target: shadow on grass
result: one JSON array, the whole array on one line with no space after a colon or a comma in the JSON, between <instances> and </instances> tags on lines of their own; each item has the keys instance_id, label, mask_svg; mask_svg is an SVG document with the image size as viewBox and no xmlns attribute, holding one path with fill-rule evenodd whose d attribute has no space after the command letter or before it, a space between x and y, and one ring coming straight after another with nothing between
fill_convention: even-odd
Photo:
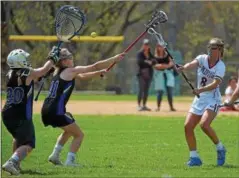
<instances>
[{"instance_id":1,"label":"shadow on grass","mask_svg":"<svg viewBox=\"0 0 239 178\"><path fill-rule=\"evenodd\" d=\"M238 165L227 164L221 167L226 168L237 168L238 170L239 166L239 165Z\"/></svg>"},{"instance_id":2,"label":"shadow on grass","mask_svg":"<svg viewBox=\"0 0 239 178\"><path fill-rule=\"evenodd\" d=\"M219 166L211 164L209 166L208 164L205 168L204 166L203 169L211 169L220 168L224 169L225 168L234 169L238 169L239 167L239 165L226 164L222 166Z\"/></svg>"},{"instance_id":3,"label":"shadow on grass","mask_svg":"<svg viewBox=\"0 0 239 178\"><path fill-rule=\"evenodd\" d=\"M116 166L112 164L108 164L110 165L99 165L101 166L97 165L83 165L82 168L113 168Z\"/></svg>"},{"instance_id":4,"label":"shadow on grass","mask_svg":"<svg viewBox=\"0 0 239 178\"><path fill-rule=\"evenodd\" d=\"M45 175L49 175L47 176L52 175L55 173L47 172L48 173L44 172L44 173L39 171L33 170L22 170L21 173L22 174L36 175L43 175L41 176Z\"/></svg>"}]
</instances>

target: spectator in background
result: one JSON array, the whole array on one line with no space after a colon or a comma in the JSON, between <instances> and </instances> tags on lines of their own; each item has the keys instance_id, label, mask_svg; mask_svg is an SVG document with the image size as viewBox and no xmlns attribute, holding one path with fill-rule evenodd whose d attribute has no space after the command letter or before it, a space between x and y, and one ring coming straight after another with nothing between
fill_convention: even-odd
<instances>
[{"instance_id":1,"label":"spectator in background","mask_svg":"<svg viewBox=\"0 0 239 178\"><path fill-rule=\"evenodd\" d=\"M232 96L232 95L235 90L237 86L237 78L235 77L231 77L229 80L228 85L225 91L225 103L228 103L230 100ZM233 104L235 105L226 106L221 108L220 110L223 111L239 111L239 104Z\"/></svg>"},{"instance_id":2,"label":"spectator in background","mask_svg":"<svg viewBox=\"0 0 239 178\"><path fill-rule=\"evenodd\" d=\"M170 111L176 111L173 106L173 89L175 84L175 80L173 67L173 63L170 59L169 55L166 53L164 49L161 45L157 44L156 48L155 49L155 58L158 64L157 64L154 66L155 70L154 75L155 73L155 78L154 76L155 82L155 89L157 92L157 107L156 111L159 111L160 109L163 94L165 91L166 88L168 101L170 107Z\"/></svg>"},{"instance_id":3,"label":"spectator in background","mask_svg":"<svg viewBox=\"0 0 239 178\"><path fill-rule=\"evenodd\" d=\"M238 71L238 79L237 86L231 97L229 101L224 104L226 104L230 106L231 105L238 99L239 99L239 69Z\"/></svg>"},{"instance_id":4,"label":"spectator in background","mask_svg":"<svg viewBox=\"0 0 239 178\"><path fill-rule=\"evenodd\" d=\"M148 93L152 79L153 75L153 63L154 57L150 51L149 39L145 39L144 38L143 43L141 50L137 53L137 62L139 69L137 76L138 76L139 89L138 96L138 111L151 111L151 109L146 106L148 95ZM141 100L143 100L143 104L141 107Z\"/></svg>"}]
</instances>

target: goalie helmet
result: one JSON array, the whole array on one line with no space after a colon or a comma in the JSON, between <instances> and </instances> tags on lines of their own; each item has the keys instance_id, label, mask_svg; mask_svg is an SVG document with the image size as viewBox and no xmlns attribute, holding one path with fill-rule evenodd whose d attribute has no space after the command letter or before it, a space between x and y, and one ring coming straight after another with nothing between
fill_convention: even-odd
<instances>
[{"instance_id":1,"label":"goalie helmet","mask_svg":"<svg viewBox=\"0 0 239 178\"><path fill-rule=\"evenodd\" d=\"M208 45L209 55L212 48L218 48L221 52L221 56L223 56L224 48L224 43L222 39L218 38L213 38L209 41Z\"/></svg>"},{"instance_id":2,"label":"goalie helmet","mask_svg":"<svg viewBox=\"0 0 239 178\"><path fill-rule=\"evenodd\" d=\"M21 49L16 49L12 51L11 51L8 56L7 58L7 62L8 66L12 69L21 68L30 68L31 66L30 62L28 58L31 55L25 51Z\"/></svg>"}]
</instances>

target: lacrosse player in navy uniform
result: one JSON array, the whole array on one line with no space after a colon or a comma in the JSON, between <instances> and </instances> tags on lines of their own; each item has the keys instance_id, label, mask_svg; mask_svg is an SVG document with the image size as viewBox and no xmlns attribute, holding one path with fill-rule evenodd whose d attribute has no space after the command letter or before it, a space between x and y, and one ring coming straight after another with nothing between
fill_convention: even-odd
<instances>
[{"instance_id":1,"label":"lacrosse player in navy uniform","mask_svg":"<svg viewBox=\"0 0 239 178\"><path fill-rule=\"evenodd\" d=\"M33 97L34 85L34 81L43 76L50 70L55 62L57 62L58 58L55 54L57 52L55 48L53 48L48 57L48 61L41 68L33 69L30 64L29 58L30 54L25 51L21 49L16 49L10 52L7 58L7 63L10 69L7 75L9 79L7 83L7 93L6 102L2 110L2 119L5 126L14 139L13 142L13 154L7 162L3 164L2 169L14 175L20 174L20 163L35 147L35 132L33 123L32 119Z\"/></svg>"},{"instance_id":2,"label":"lacrosse player in navy uniform","mask_svg":"<svg viewBox=\"0 0 239 178\"><path fill-rule=\"evenodd\" d=\"M62 162L60 160L60 153L63 147L70 137L73 137L69 152L65 164L67 166L78 166L75 162L76 153L79 149L83 139L84 135L79 126L75 122L74 118L70 113L66 112L66 105L69 99L74 88L75 82L75 78L83 79L87 79L95 76L99 76L107 71L103 68L107 68L112 62L118 62L122 58L124 54L120 54L108 59L101 61L94 63L96 64L85 66L78 66L74 67L73 59L73 55L66 48L62 48L60 52L59 58L59 62L56 63L56 67L51 84L48 95L44 102L42 109L42 120L45 126L59 127L64 131L58 138L52 153L47 160L56 165L62 165Z\"/></svg>"},{"instance_id":3,"label":"lacrosse player in navy uniform","mask_svg":"<svg viewBox=\"0 0 239 178\"><path fill-rule=\"evenodd\" d=\"M215 144L217 152L217 165L221 166L225 163L226 151L225 147L219 139L216 133L211 126L212 121L214 120L217 115L218 111L218 107L221 102L221 94L219 88L219 86L222 81L225 74L225 65L222 60L224 47L224 43L221 39L217 38L213 38L209 41L208 48L208 54L205 54L197 56L196 59L191 62L186 64L178 69L180 71L184 70L197 68L198 88L193 91L195 95L200 95L200 98L195 97L186 119L185 124L185 134L187 142L190 152L190 158L188 162L188 166L199 166L203 164L197 152L196 141L194 130L198 123L199 123L203 131L212 141Z\"/></svg>"}]
</instances>

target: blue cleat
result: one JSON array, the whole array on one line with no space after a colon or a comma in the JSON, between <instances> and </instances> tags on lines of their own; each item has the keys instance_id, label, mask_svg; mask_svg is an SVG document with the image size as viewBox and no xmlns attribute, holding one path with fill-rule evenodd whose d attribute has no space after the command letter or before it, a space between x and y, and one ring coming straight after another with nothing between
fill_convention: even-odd
<instances>
[{"instance_id":1,"label":"blue cleat","mask_svg":"<svg viewBox=\"0 0 239 178\"><path fill-rule=\"evenodd\" d=\"M217 150L217 165L220 166L224 165L226 157L226 148L225 150L224 146L222 150Z\"/></svg>"},{"instance_id":2,"label":"blue cleat","mask_svg":"<svg viewBox=\"0 0 239 178\"><path fill-rule=\"evenodd\" d=\"M200 158L198 157L190 157L188 162L187 163L188 166L190 167L197 166L201 166L202 164L202 162Z\"/></svg>"}]
</instances>

